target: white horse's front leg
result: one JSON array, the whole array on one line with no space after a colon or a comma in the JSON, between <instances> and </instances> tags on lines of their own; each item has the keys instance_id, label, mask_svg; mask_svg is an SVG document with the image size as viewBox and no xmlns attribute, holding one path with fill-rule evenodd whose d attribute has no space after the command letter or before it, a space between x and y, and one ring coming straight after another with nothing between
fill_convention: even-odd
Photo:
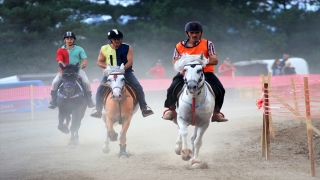
<instances>
[{"instance_id":1,"label":"white horse's front leg","mask_svg":"<svg viewBox=\"0 0 320 180\"><path fill-rule=\"evenodd\" d=\"M110 143L109 138L108 128L106 124L105 126L107 131L106 132L106 137L105 142L102 149L103 151L103 153L108 154L110 152L109 141Z\"/></svg>"},{"instance_id":2,"label":"white horse's front leg","mask_svg":"<svg viewBox=\"0 0 320 180\"><path fill-rule=\"evenodd\" d=\"M199 163L202 161L199 158L199 152L202 145L202 139L204 134L207 129L208 125L203 126L205 127L199 127L195 128L198 130L194 133L196 133L196 137L194 141L194 155L191 161L191 164L195 163Z\"/></svg>"},{"instance_id":3,"label":"white horse's front leg","mask_svg":"<svg viewBox=\"0 0 320 180\"><path fill-rule=\"evenodd\" d=\"M176 141L175 153L178 155L181 155L182 145L182 139L180 133L178 135L178 139Z\"/></svg>"},{"instance_id":4,"label":"white horse's front leg","mask_svg":"<svg viewBox=\"0 0 320 180\"><path fill-rule=\"evenodd\" d=\"M190 160L192 155L192 151L189 148L187 142L188 129L187 128L188 124L185 122L180 122L183 120L178 120L179 128L180 126L179 133L182 139L182 143L181 158L186 161Z\"/></svg>"},{"instance_id":5,"label":"white horse's front leg","mask_svg":"<svg viewBox=\"0 0 320 180\"><path fill-rule=\"evenodd\" d=\"M199 128L195 127L194 131L191 136L191 139L192 151L195 152L195 149L194 142L197 136L197 129Z\"/></svg>"}]
</instances>

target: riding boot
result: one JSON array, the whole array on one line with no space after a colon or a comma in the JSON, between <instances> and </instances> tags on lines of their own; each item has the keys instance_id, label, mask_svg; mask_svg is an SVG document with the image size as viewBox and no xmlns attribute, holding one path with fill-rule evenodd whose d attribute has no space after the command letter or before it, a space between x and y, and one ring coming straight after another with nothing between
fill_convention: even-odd
<instances>
[{"instance_id":1,"label":"riding boot","mask_svg":"<svg viewBox=\"0 0 320 180\"><path fill-rule=\"evenodd\" d=\"M87 105L90 109L91 108L95 107L95 103L93 101L91 97L92 96L92 92L91 91L87 91L86 93L86 97Z\"/></svg>"},{"instance_id":2,"label":"riding boot","mask_svg":"<svg viewBox=\"0 0 320 180\"><path fill-rule=\"evenodd\" d=\"M146 117L150 115L154 114L154 113L150 107L148 106L147 106L146 102L142 101L144 100L139 100L139 105L142 112L143 117Z\"/></svg>"},{"instance_id":3,"label":"riding boot","mask_svg":"<svg viewBox=\"0 0 320 180\"><path fill-rule=\"evenodd\" d=\"M51 98L52 98L50 103L49 104L48 108L53 109L55 109L56 105L56 103L57 91L53 90L51 90Z\"/></svg>"},{"instance_id":4,"label":"riding boot","mask_svg":"<svg viewBox=\"0 0 320 180\"><path fill-rule=\"evenodd\" d=\"M224 114L219 111L220 110L215 110L212 117L211 122L226 122L229 120L225 118Z\"/></svg>"},{"instance_id":5,"label":"riding boot","mask_svg":"<svg viewBox=\"0 0 320 180\"><path fill-rule=\"evenodd\" d=\"M175 113L176 106L174 105L172 105L168 108L170 109L165 110L163 114L162 118L166 120L173 120L176 116L176 111Z\"/></svg>"}]
</instances>

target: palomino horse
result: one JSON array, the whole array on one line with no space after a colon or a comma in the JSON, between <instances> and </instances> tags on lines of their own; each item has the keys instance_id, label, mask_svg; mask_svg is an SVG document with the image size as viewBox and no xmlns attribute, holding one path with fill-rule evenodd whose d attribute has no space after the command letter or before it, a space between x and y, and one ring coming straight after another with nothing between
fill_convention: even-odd
<instances>
[{"instance_id":1,"label":"palomino horse","mask_svg":"<svg viewBox=\"0 0 320 180\"><path fill-rule=\"evenodd\" d=\"M205 82L205 78L203 68L209 61L202 55L183 55L175 64L175 70L184 74L184 81L185 83L178 101L177 114L177 122L179 129L179 133L178 138L176 141L176 146L175 150L176 154L181 155L182 159L186 161L190 160L192 167L200 167L204 164L199 158L199 154L200 148L202 144L202 138L209 125L214 110L215 102L215 95L211 89L210 85ZM192 150L190 150L187 141L188 129L187 129L189 125L195 126L194 131L191 137Z\"/></svg>"},{"instance_id":2,"label":"palomino horse","mask_svg":"<svg viewBox=\"0 0 320 180\"><path fill-rule=\"evenodd\" d=\"M80 127L82 118L83 118L87 107L86 101L84 96L84 92L82 86L80 85L78 73L77 74L79 67L79 62L75 65L69 64L64 67L62 64L59 64L62 70L63 70L62 75L62 82L57 93L57 104L59 111L59 122L58 129L64 133L69 134L69 128L68 130L70 120L72 117L72 123L70 129L71 133L71 137L68 146L70 147L74 147L79 144L79 138L78 131ZM65 120L66 120L66 124L63 124Z\"/></svg>"},{"instance_id":3,"label":"palomino horse","mask_svg":"<svg viewBox=\"0 0 320 180\"><path fill-rule=\"evenodd\" d=\"M134 89L126 83L124 73L124 67L123 63L120 67L114 66L109 66L104 70L104 74L108 77L107 81L105 85L110 89L105 96L105 109L106 115L102 118L105 120L107 131L106 136L105 143L103 147L103 152L107 154L110 152L109 141L117 141L118 135L113 128L116 122L123 126L120 134L120 147L119 158L123 159L124 158L128 158L128 155L126 151L126 134L130 124L132 117L138 108L138 103L136 94Z\"/></svg>"}]
</instances>

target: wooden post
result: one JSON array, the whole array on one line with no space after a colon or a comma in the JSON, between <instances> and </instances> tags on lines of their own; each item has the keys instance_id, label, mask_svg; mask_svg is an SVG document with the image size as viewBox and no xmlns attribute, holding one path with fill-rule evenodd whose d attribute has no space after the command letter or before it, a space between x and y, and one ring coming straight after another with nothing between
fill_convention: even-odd
<instances>
[{"instance_id":1,"label":"wooden post","mask_svg":"<svg viewBox=\"0 0 320 180\"><path fill-rule=\"evenodd\" d=\"M266 131L265 120L265 116L263 113L263 124L262 129L261 140L260 144L261 142L261 147L262 157L266 157Z\"/></svg>"},{"instance_id":2,"label":"wooden post","mask_svg":"<svg viewBox=\"0 0 320 180\"><path fill-rule=\"evenodd\" d=\"M263 113L263 124L262 128L261 137L260 143L262 150L262 157L266 157L265 155L267 154L265 153L266 151L265 130L265 121L264 119L265 117ZM260 82L262 83L261 86L261 90L264 86L264 81L265 83L264 76L262 73L260 76Z\"/></svg>"},{"instance_id":3,"label":"wooden post","mask_svg":"<svg viewBox=\"0 0 320 180\"><path fill-rule=\"evenodd\" d=\"M270 157L271 152L270 145L270 138L269 121L269 100L268 87L268 83L264 83L264 105L265 103L264 109L264 113L265 119L264 117L265 126L266 142L266 146L267 150L266 155L266 159L269 159Z\"/></svg>"},{"instance_id":4,"label":"wooden post","mask_svg":"<svg viewBox=\"0 0 320 180\"><path fill-rule=\"evenodd\" d=\"M308 142L309 156L311 167L311 173L312 177L315 177L315 166L313 150L313 145L312 128L312 123L310 117L311 116L310 109L309 93L308 84L308 78L306 77L304 77L304 87L305 97L306 115L307 132Z\"/></svg>"},{"instance_id":5,"label":"wooden post","mask_svg":"<svg viewBox=\"0 0 320 180\"><path fill-rule=\"evenodd\" d=\"M296 92L296 86L295 79L293 78L291 78L293 93L294 97L295 109L296 112L299 112L298 105L297 97ZM299 118L297 116L296 120L297 124L301 124L301 122Z\"/></svg>"},{"instance_id":6,"label":"wooden post","mask_svg":"<svg viewBox=\"0 0 320 180\"><path fill-rule=\"evenodd\" d=\"M33 121L34 117L34 98L33 85L30 85L30 102L31 114L31 118Z\"/></svg>"},{"instance_id":7,"label":"wooden post","mask_svg":"<svg viewBox=\"0 0 320 180\"><path fill-rule=\"evenodd\" d=\"M271 138L275 138L274 126L273 125L272 114L273 113L269 112L269 126L270 136ZM268 88L271 89L271 72L268 72L268 78L267 82L268 84ZM269 105L271 104L269 100ZM270 92L269 90L268 92Z\"/></svg>"}]
</instances>

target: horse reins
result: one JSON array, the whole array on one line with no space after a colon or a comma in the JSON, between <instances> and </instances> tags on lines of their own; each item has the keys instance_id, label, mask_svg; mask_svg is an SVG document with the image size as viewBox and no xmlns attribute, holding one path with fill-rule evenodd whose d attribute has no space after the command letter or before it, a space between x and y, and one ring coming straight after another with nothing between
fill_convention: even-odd
<instances>
[{"instance_id":1,"label":"horse reins","mask_svg":"<svg viewBox=\"0 0 320 180\"><path fill-rule=\"evenodd\" d=\"M80 92L70 97L65 96L65 95L60 93L60 88L57 94L60 97L66 99L70 98L70 99L78 97L85 95L84 94L83 88L81 86L78 81L79 77L77 73L61 73L63 74L67 74L68 76L73 75L77 75L76 83L69 82L63 83L59 86L64 86L66 84L70 84L74 87L72 87L73 89L72 94L75 90L75 87L77 84L80 89Z\"/></svg>"},{"instance_id":2,"label":"horse reins","mask_svg":"<svg viewBox=\"0 0 320 180\"><path fill-rule=\"evenodd\" d=\"M196 115L196 108L198 107L205 102L206 98L207 97L205 97L203 101L200 105L198 104L196 104L196 98L194 94L192 98L192 102L191 104L185 101L183 101L182 97L181 95L181 100L184 102L191 105L192 115L191 125L194 126L195 126L196 118L195 119ZM201 92L202 88L203 88L205 83L204 78L203 69L202 72L201 76L198 81L197 84L203 83L197 88L198 93L197 94L198 96ZM191 66L193 68L197 65L202 65L200 64L192 64L188 65L184 65L187 66ZM185 78L184 80L186 85L188 85L188 83ZM188 92L186 90L186 92L188 96ZM207 91L205 95L205 96L207 95Z\"/></svg>"}]
</instances>

